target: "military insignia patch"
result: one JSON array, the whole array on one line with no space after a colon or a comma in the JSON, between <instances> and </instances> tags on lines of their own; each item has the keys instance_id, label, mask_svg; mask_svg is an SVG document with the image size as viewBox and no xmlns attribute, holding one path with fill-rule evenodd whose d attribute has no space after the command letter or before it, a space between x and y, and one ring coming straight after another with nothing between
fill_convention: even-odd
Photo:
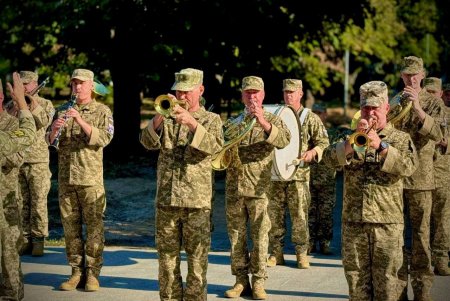
<instances>
[{"instance_id":1,"label":"military insignia patch","mask_svg":"<svg viewBox=\"0 0 450 301\"><path fill-rule=\"evenodd\" d=\"M13 131L11 134L11 137L22 137L26 134L24 132L20 130L15 130L17 131Z\"/></svg>"},{"instance_id":2,"label":"military insignia patch","mask_svg":"<svg viewBox=\"0 0 450 301\"><path fill-rule=\"evenodd\" d=\"M114 134L114 128L113 124L109 124L107 129L108 133L112 134L110 135Z\"/></svg>"}]
</instances>

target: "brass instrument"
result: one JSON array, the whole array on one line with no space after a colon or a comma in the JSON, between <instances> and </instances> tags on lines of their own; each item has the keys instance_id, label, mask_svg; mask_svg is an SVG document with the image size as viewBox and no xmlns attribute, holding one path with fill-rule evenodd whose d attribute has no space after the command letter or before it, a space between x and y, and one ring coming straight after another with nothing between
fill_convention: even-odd
<instances>
[{"instance_id":1,"label":"brass instrument","mask_svg":"<svg viewBox=\"0 0 450 301\"><path fill-rule=\"evenodd\" d=\"M354 150L355 151L361 153L365 152L367 148L368 148L371 141L367 134L375 125L376 123L375 121L370 128L365 132L354 132L348 139L350 144Z\"/></svg>"},{"instance_id":2,"label":"brass instrument","mask_svg":"<svg viewBox=\"0 0 450 301\"><path fill-rule=\"evenodd\" d=\"M63 116L62 118L64 119L64 124L59 128L57 133L53 141L49 146L54 148L54 149L58 150L59 146L59 140L63 129L68 119L67 112L75 105L78 95L79 94L72 94L71 98L68 103L67 103L63 105L62 104L63 108L58 108L58 111L61 111L63 109L66 111Z\"/></svg>"},{"instance_id":3,"label":"brass instrument","mask_svg":"<svg viewBox=\"0 0 450 301\"><path fill-rule=\"evenodd\" d=\"M226 121L223 126L224 133L223 131L225 141L222 150L213 157L211 163L213 170L225 170L229 165L231 160L230 155L230 149L244 138L246 134L250 132L254 126L256 122L256 118L245 112L244 112L235 118L231 118Z\"/></svg>"},{"instance_id":4,"label":"brass instrument","mask_svg":"<svg viewBox=\"0 0 450 301\"><path fill-rule=\"evenodd\" d=\"M25 100L28 106L29 105L30 105L32 101L32 97L38 93L39 93L40 90L45 87L45 85L51 80L49 79L51 78L47 77L37 86L29 93L27 93L23 96L25 96ZM15 110L13 110L14 108L14 102L15 101L11 100L9 102L5 104L5 109L12 114L14 115L16 114L13 114Z\"/></svg>"},{"instance_id":5,"label":"brass instrument","mask_svg":"<svg viewBox=\"0 0 450 301\"><path fill-rule=\"evenodd\" d=\"M160 114L167 118L171 117L173 110L176 105L179 105L185 108L187 107L187 103L183 101L178 100L174 100L173 98L166 94L165 94L158 96L155 100L154 106L156 111Z\"/></svg>"}]
</instances>

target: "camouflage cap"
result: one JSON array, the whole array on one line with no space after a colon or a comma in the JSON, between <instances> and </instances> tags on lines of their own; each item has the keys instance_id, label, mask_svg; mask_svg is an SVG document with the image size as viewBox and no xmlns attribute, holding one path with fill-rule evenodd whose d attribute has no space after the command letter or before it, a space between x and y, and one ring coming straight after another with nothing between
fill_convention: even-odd
<instances>
[{"instance_id":1,"label":"camouflage cap","mask_svg":"<svg viewBox=\"0 0 450 301\"><path fill-rule=\"evenodd\" d=\"M315 112L323 113L326 112L326 106L324 104L318 103L314 103L312 107L312 111Z\"/></svg>"},{"instance_id":2,"label":"camouflage cap","mask_svg":"<svg viewBox=\"0 0 450 301\"><path fill-rule=\"evenodd\" d=\"M78 79L82 81L86 81L90 80L93 81L94 79L94 73L91 71L87 69L75 69L72 74L71 80L74 79Z\"/></svg>"},{"instance_id":3,"label":"camouflage cap","mask_svg":"<svg viewBox=\"0 0 450 301\"><path fill-rule=\"evenodd\" d=\"M294 91L301 90L302 88L302 81L298 79L284 79L283 82L283 91Z\"/></svg>"},{"instance_id":4,"label":"camouflage cap","mask_svg":"<svg viewBox=\"0 0 450 301\"><path fill-rule=\"evenodd\" d=\"M187 69L183 69L179 72L175 72L175 81L171 89L173 90L182 91L191 91L203 83L203 71L197 69L189 68L185 68Z\"/></svg>"},{"instance_id":5,"label":"camouflage cap","mask_svg":"<svg viewBox=\"0 0 450 301\"><path fill-rule=\"evenodd\" d=\"M23 83L26 84L27 84L33 81L38 81L38 74L34 72L30 71L20 71L20 77Z\"/></svg>"},{"instance_id":6,"label":"camouflage cap","mask_svg":"<svg viewBox=\"0 0 450 301\"><path fill-rule=\"evenodd\" d=\"M442 80L439 78L433 77L429 77L424 79L424 88L426 88L426 90L430 90L436 92L443 90L442 89Z\"/></svg>"},{"instance_id":7,"label":"camouflage cap","mask_svg":"<svg viewBox=\"0 0 450 301\"><path fill-rule=\"evenodd\" d=\"M447 83L442 85L442 90L443 92L450 91L450 83Z\"/></svg>"},{"instance_id":8,"label":"camouflage cap","mask_svg":"<svg viewBox=\"0 0 450 301\"><path fill-rule=\"evenodd\" d=\"M369 106L378 107L384 102L385 102L388 97L388 91L387 86L384 82L380 81L370 81L360 86L360 91L359 89L360 97L360 107Z\"/></svg>"},{"instance_id":9,"label":"camouflage cap","mask_svg":"<svg viewBox=\"0 0 450 301\"><path fill-rule=\"evenodd\" d=\"M410 74L416 74L424 70L422 58L413 56L407 56L409 57L404 57L401 68L401 73Z\"/></svg>"},{"instance_id":10,"label":"camouflage cap","mask_svg":"<svg viewBox=\"0 0 450 301\"><path fill-rule=\"evenodd\" d=\"M255 76L247 76L242 79L242 89L243 91L248 90L264 90L264 83L262 79L262 78Z\"/></svg>"}]
</instances>

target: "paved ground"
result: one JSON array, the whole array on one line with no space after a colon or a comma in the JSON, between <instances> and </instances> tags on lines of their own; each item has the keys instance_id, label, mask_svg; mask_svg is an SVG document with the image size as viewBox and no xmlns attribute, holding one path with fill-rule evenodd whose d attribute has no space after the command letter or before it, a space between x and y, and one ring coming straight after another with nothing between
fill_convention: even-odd
<instances>
[{"instance_id":1,"label":"paved ground","mask_svg":"<svg viewBox=\"0 0 450 301\"><path fill-rule=\"evenodd\" d=\"M71 271L66 260L64 248L60 247L47 247L44 257L39 258L28 256L22 256L22 268L24 273L25 287L25 301L61 301L65 300L122 301L132 300L136 301L159 300L157 275L158 271L157 255L151 243L149 247L106 247L104 254L105 261L100 278L101 290L94 293L89 293L82 290L70 292L63 292L58 290L59 284L67 278ZM269 268L269 278L266 285L269 300L348 300L348 287L344 276L340 254L340 216L341 206L339 201L335 209L334 236L332 247L337 255L333 256L314 256L310 258L311 268L307 270L296 269L294 252L288 237L286 243L286 266L280 266ZM212 250L209 255L208 280L208 300L223 300L223 292L235 282L230 270L229 246L224 215L224 183L219 179L216 183L216 200L214 204L214 231L212 235ZM448 301L450 294L450 277L436 277L433 289L433 301ZM145 232L145 227L152 227L152 223L146 221L138 232ZM182 267L183 276L186 276L186 262L183 256ZM154 233L154 229L148 228L148 233ZM131 241L132 239L118 241ZM146 241L153 237L149 236ZM242 299L252 299L246 297Z\"/></svg>"}]
</instances>

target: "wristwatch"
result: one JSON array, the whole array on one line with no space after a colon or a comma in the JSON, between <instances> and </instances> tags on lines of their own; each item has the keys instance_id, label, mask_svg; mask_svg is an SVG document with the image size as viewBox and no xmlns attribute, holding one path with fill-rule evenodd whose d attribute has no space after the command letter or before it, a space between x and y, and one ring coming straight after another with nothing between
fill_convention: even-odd
<instances>
[{"instance_id":1,"label":"wristwatch","mask_svg":"<svg viewBox=\"0 0 450 301\"><path fill-rule=\"evenodd\" d=\"M389 144L387 142L383 141L381 141L378 149L377 150L378 154L379 153L388 148L389 146Z\"/></svg>"}]
</instances>

